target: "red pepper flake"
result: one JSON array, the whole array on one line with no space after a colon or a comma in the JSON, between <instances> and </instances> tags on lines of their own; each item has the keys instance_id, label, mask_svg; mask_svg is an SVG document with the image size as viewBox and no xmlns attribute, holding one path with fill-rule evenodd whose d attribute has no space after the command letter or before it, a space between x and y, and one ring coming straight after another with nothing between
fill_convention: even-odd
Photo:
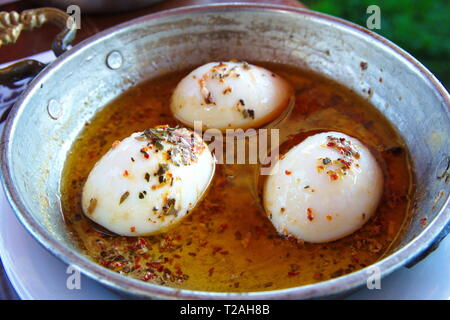
<instances>
[{"instance_id":1,"label":"red pepper flake","mask_svg":"<svg viewBox=\"0 0 450 320\"><path fill-rule=\"evenodd\" d=\"M291 175L293 173L291 171L287 170L285 170L285 174L287 175Z\"/></svg>"},{"instance_id":2,"label":"red pepper flake","mask_svg":"<svg viewBox=\"0 0 450 320\"><path fill-rule=\"evenodd\" d=\"M111 261L107 260L102 260L100 263L101 265L107 268L109 268L111 264Z\"/></svg>"},{"instance_id":3,"label":"red pepper flake","mask_svg":"<svg viewBox=\"0 0 450 320\"><path fill-rule=\"evenodd\" d=\"M288 276L291 277L299 275L299 272L294 272L290 271L289 273L288 271Z\"/></svg>"},{"instance_id":4,"label":"red pepper flake","mask_svg":"<svg viewBox=\"0 0 450 320\"><path fill-rule=\"evenodd\" d=\"M144 278L143 276L144 281L148 281L154 278L155 276L153 273L149 272L147 272L144 276Z\"/></svg>"},{"instance_id":5,"label":"red pepper flake","mask_svg":"<svg viewBox=\"0 0 450 320\"><path fill-rule=\"evenodd\" d=\"M180 235L175 235L174 239L178 241L182 239L182 236Z\"/></svg>"},{"instance_id":6,"label":"red pepper flake","mask_svg":"<svg viewBox=\"0 0 450 320\"><path fill-rule=\"evenodd\" d=\"M141 264L139 263L141 259L140 255L139 257L138 255L135 259L134 263L135 265L134 264L135 269L137 269L141 268Z\"/></svg>"},{"instance_id":7,"label":"red pepper flake","mask_svg":"<svg viewBox=\"0 0 450 320\"><path fill-rule=\"evenodd\" d=\"M149 262L151 263L146 263L147 266L151 268L155 269L159 272L161 272L164 270L164 266L161 263L157 262Z\"/></svg>"},{"instance_id":8,"label":"red pepper flake","mask_svg":"<svg viewBox=\"0 0 450 320\"><path fill-rule=\"evenodd\" d=\"M128 170L126 170L123 172L123 176L125 177L129 176L129 174Z\"/></svg>"},{"instance_id":9,"label":"red pepper flake","mask_svg":"<svg viewBox=\"0 0 450 320\"><path fill-rule=\"evenodd\" d=\"M220 247L214 247L213 250L213 255L221 251L223 249Z\"/></svg>"},{"instance_id":10,"label":"red pepper flake","mask_svg":"<svg viewBox=\"0 0 450 320\"><path fill-rule=\"evenodd\" d=\"M363 61L362 62L361 60L360 65L361 70L367 70L368 66L368 63Z\"/></svg>"},{"instance_id":11,"label":"red pepper flake","mask_svg":"<svg viewBox=\"0 0 450 320\"><path fill-rule=\"evenodd\" d=\"M212 276L214 271L214 267L211 267L208 271L208 275L211 276Z\"/></svg>"},{"instance_id":12,"label":"red pepper flake","mask_svg":"<svg viewBox=\"0 0 450 320\"><path fill-rule=\"evenodd\" d=\"M339 176L336 173L336 172L330 170L330 171L327 172L331 180L336 181L334 180L338 180Z\"/></svg>"},{"instance_id":13,"label":"red pepper flake","mask_svg":"<svg viewBox=\"0 0 450 320\"><path fill-rule=\"evenodd\" d=\"M211 92L208 92L206 96L204 98L205 103L208 104L213 104L213 100Z\"/></svg>"},{"instance_id":14,"label":"red pepper flake","mask_svg":"<svg viewBox=\"0 0 450 320\"><path fill-rule=\"evenodd\" d=\"M427 219L428 218L424 217L420 219L420 223L424 228L427 224Z\"/></svg>"},{"instance_id":15,"label":"red pepper flake","mask_svg":"<svg viewBox=\"0 0 450 320\"><path fill-rule=\"evenodd\" d=\"M176 275L182 275L183 273L184 272L180 270L182 269L177 269L176 273L178 274Z\"/></svg>"},{"instance_id":16,"label":"red pepper flake","mask_svg":"<svg viewBox=\"0 0 450 320\"><path fill-rule=\"evenodd\" d=\"M307 211L307 217L309 221L313 221L314 219L314 215L311 208L308 208Z\"/></svg>"},{"instance_id":17,"label":"red pepper flake","mask_svg":"<svg viewBox=\"0 0 450 320\"><path fill-rule=\"evenodd\" d=\"M339 159L339 160L345 167L345 168L349 169L351 165L351 164L350 162L345 160L346 159Z\"/></svg>"},{"instance_id":18,"label":"red pepper flake","mask_svg":"<svg viewBox=\"0 0 450 320\"><path fill-rule=\"evenodd\" d=\"M331 215L328 215L326 216L327 220L331 221L333 218Z\"/></svg>"},{"instance_id":19,"label":"red pepper flake","mask_svg":"<svg viewBox=\"0 0 450 320\"><path fill-rule=\"evenodd\" d=\"M143 153L144 157L144 158L149 159L150 157L150 155L146 152L150 149L148 147L144 147L140 149L140 152Z\"/></svg>"},{"instance_id":20,"label":"red pepper flake","mask_svg":"<svg viewBox=\"0 0 450 320\"><path fill-rule=\"evenodd\" d=\"M174 259L169 259L168 257L164 257L164 263L168 263L171 264L173 260Z\"/></svg>"},{"instance_id":21,"label":"red pepper flake","mask_svg":"<svg viewBox=\"0 0 450 320\"><path fill-rule=\"evenodd\" d=\"M225 95L229 93L231 93L232 89L231 87L227 87L224 91L223 89L223 95Z\"/></svg>"},{"instance_id":22,"label":"red pepper flake","mask_svg":"<svg viewBox=\"0 0 450 320\"><path fill-rule=\"evenodd\" d=\"M132 232L136 232L136 228L137 227L133 226L131 227L130 228L131 233Z\"/></svg>"},{"instance_id":23,"label":"red pepper flake","mask_svg":"<svg viewBox=\"0 0 450 320\"><path fill-rule=\"evenodd\" d=\"M133 248L136 249L141 249L145 247L146 247L147 244L145 239L143 238L138 238L136 242L136 243ZM134 231L132 229L132 232L136 232L135 231L135 227L132 227L129 229L134 228Z\"/></svg>"}]
</instances>

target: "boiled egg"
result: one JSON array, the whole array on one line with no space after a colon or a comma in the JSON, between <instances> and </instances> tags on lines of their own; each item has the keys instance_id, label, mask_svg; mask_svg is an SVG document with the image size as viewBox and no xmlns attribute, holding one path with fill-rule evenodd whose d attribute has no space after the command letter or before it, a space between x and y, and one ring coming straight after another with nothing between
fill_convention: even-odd
<instances>
[{"instance_id":1,"label":"boiled egg","mask_svg":"<svg viewBox=\"0 0 450 320\"><path fill-rule=\"evenodd\" d=\"M203 128L211 128L223 130L231 128L235 129L240 128L244 129L261 127L283 117L289 111L294 93L292 86L284 79L278 75L266 69L244 62L212 62L199 67L182 79L174 91L171 101L171 110L174 116L186 126L194 127L194 121L201 121Z\"/></svg>"},{"instance_id":2,"label":"boiled egg","mask_svg":"<svg viewBox=\"0 0 450 320\"><path fill-rule=\"evenodd\" d=\"M307 242L316 243L328 242L342 238L361 228L375 212L383 192L383 174L378 163L367 147L358 140L345 134L337 132L324 132L309 137L282 156L265 181L263 193L264 207L269 218L279 233Z\"/></svg>"},{"instance_id":3,"label":"boiled egg","mask_svg":"<svg viewBox=\"0 0 450 320\"><path fill-rule=\"evenodd\" d=\"M179 221L193 210L204 194L214 174L215 160L208 148L199 135L190 130L183 128L172 128L163 126L135 133L121 141L116 141L111 148L95 165L88 177L82 191L82 208L86 216L103 227L117 234L127 236L140 236L153 234L164 231Z\"/></svg>"}]
</instances>

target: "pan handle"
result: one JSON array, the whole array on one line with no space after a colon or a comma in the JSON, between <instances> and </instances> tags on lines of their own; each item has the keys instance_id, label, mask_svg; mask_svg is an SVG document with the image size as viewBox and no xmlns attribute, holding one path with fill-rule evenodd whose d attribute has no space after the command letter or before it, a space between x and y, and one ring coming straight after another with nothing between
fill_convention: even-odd
<instances>
[{"instance_id":1,"label":"pan handle","mask_svg":"<svg viewBox=\"0 0 450 320\"><path fill-rule=\"evenodd\" d=\"M62 29L55 38L52 44L52 49L56 57L67 51L76 34L76 26L70 15L63 11L55 8L39 8L22 11L20 14L14 11L10 12L0 12L0 46L14 44L17 40L23 30L31 30L41 26L46 23L51 23ZM2 96L0 96L0 123L5 120L12 106L20 94L19 89L24 88L46 65L35 60L30 59L21 61L0 70L0 85L2 88Z\"/></svg>"}]
</instances>

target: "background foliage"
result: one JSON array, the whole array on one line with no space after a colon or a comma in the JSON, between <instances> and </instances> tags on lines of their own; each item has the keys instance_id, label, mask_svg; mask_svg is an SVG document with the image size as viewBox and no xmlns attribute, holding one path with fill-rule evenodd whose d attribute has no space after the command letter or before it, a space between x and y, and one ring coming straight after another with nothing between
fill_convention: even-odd
<instances>
[{"instance_id":1,"label":"background foliage","mask_svg":"<svg viewBox=\"0 0 450 320\"><path fill-rule=\"evenodd\" d=\"M410 53L430 69L445 86L450 90L450 0L444 0L352 0L302 0L302 2L311 9L322 12L348 20L365 27L368 16L366 12L367 7L374 4L379 6L381 10L381 29L374 31L394 42L402 48Z\"/></svg>"}]
</instances>

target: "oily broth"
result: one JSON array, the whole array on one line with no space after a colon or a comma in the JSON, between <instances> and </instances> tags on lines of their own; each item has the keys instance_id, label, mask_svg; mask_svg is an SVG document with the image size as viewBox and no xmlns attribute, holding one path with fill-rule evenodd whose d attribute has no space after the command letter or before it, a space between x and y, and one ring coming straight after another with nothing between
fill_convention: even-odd
<instances>
[{"instance_id":1,"label":"oily broth","mask_svg":"<svg viewBox=\"0 0 450 320\"><path fill-rule=\"evenodd\" d=\"M164 234L141 238L130 238L103 234L82 214L81 195L84 182L93 166L109 149L114 141L123 139L132 133L162 124L177 125L169 110L170 96L176 85L189 71L178 72L140 84L124 93L99 112L80 134L67 157L61 186L63 211L69 230L85 254L98 263L117 272L146 281L184 289L229 292L242 292L281 289L318 282L346 274L370 265L385 255L400 233L408 214L413 192L412 176L407 152L399 136L387 120L364 99L348 89L319 75L282 65L262 64L290 81L297 91L295 105L290 115L278 125L281 142L286 145L301 141L308 135L321 131L340 131L359 139L369 146L383 167L385 178L384 194L377 212L371 220L354 234L330 243L320 244L302 243L279 236L262 209L260 195L259 167L255 165L218 165L212 186L205 198L192 214Z\"/></svg>"}]
</instances>

